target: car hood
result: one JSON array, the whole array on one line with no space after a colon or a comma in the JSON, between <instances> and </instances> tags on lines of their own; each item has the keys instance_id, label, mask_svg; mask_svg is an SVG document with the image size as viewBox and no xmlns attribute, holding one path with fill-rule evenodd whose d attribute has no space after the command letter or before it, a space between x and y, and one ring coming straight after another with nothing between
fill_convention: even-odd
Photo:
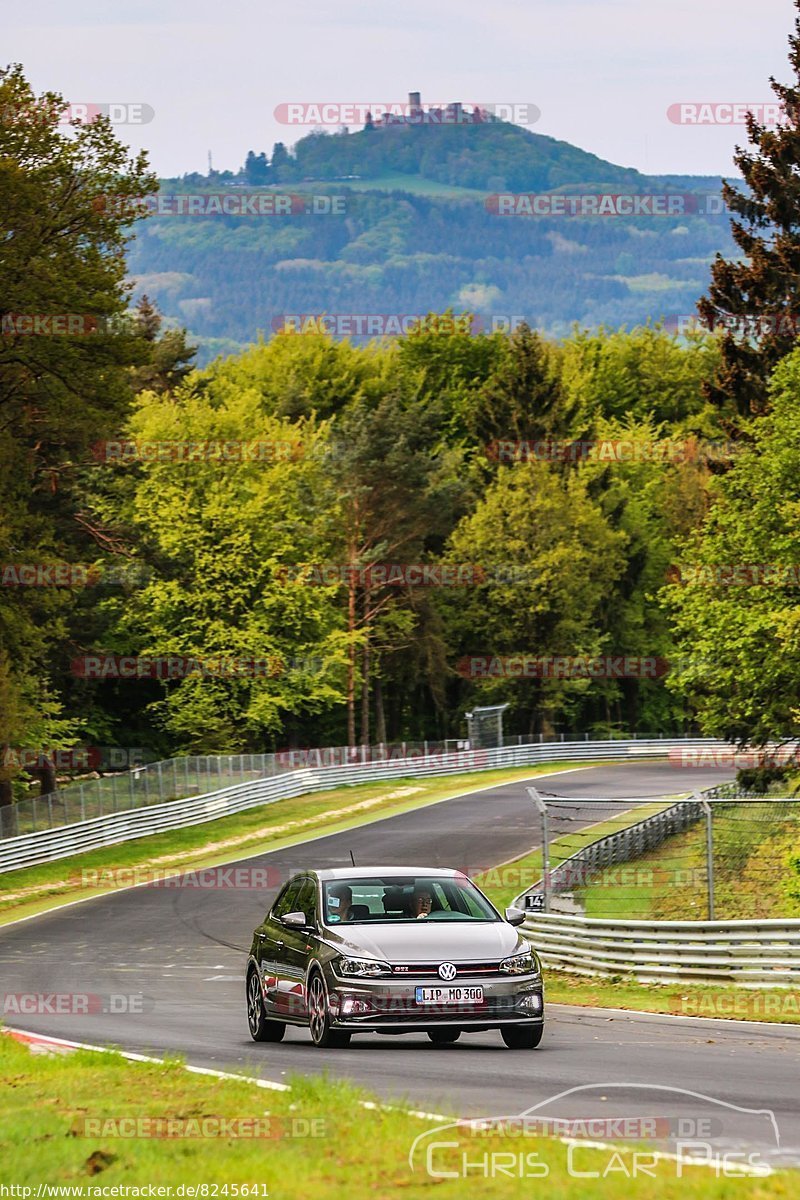
<instances>
[{"instance_id":1,"label":"car hood","mask_svg":"<svg viewBox=\"0 0 800 1200\"><path fill-rule=\"evenodd\" d=\"M478 962L498 960L528 948L528 942L507 922L475 923L446 923L421 919L413 923L354 925L345 929L327 930L325 940L343 953L355 956L359 954L399 963L439 964L444 961L463 962Z\"/></svg>"}]
</instances>

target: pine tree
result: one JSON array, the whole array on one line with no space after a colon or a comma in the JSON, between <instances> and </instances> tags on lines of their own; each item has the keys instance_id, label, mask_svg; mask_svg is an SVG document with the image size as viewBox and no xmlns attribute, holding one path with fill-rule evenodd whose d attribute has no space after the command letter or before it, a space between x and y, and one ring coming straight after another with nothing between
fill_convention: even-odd
<instances>
[{"instance_id":1,"label":"pine tree","mask_svg":"<svg viewBox=\"0 0 800 1200\"><path fill-rule=\"evenodd\" d=\"M721 364L715 381L707 388L708 397L722 408L734 406L740 415L757 415L767 408L767 381L777 362L794 347L800 318L800 0L795 0L795 29L789 40L789 60L796 76L793 86L783 85L771 77L770 85L784 108L784 119L773 129L757 121L751 112L746 115L750 149L736 148L734 159L750 192L745 193L724 182L722 195L731 213L732 235L745 261L724 259L719 253L712 267L709 291L697 304L702 319L709 328L723 327Z\"/></svg>"},{"instance_id":2,"label":"pine tree","mask_svg":"<svg viewBox=\"0 0 800 1200\"><path fill-rule=\"evenodd\" d=\"M270 165L272 178L277 182L285 182L290 173L291 161L291 157L283 142L277 142L273 148L272 157Z\"/></svg>"},{"instance_id":3,"label":"pine tree","mask_svg":"<svg viewBox=\"0 0 800 1200\"><path fill-rule=\"evenodd\" d=\"M561 385L552 351L539 334L523 323L514 330L508 342L507 354L483 386L475 403L470 422L474 436L485 444L500 439L535 440L566 436L575 413Z\"/></svg>"},{"instance_id":4,"label":"pine tree","mask_svg":"<svg viewBox=\"0 0 800 1200\"><path fill-rule=\"evenodd\" d=\"M169 329L162 332L163 317L154 303L144 294L136 305L134 316L136 330L146 343L147 360L130 371L134 391L150 390L163 393L173 390L182 382L194 367L193 361L197 348L188 344L186 329Z\"/></svg>"}]
</instances>

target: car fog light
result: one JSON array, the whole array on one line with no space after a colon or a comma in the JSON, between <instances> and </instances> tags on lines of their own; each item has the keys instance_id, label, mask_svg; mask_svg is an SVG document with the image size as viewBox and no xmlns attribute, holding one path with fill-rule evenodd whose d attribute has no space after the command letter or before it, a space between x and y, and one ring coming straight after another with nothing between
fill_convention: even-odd
<instances>
[{"instance_id":1,"label":"car fog light","mask_svg":"<svg viewBox=\"0 0 800 1200\"><path fill-rule=\"evenodd\" d=\"M518 1002L517 1006L539 1012L542 1006L541 996L537 993L533 993L523 996Z\"/></svg>"},{"instance_id":2,"label":"car fog light","mask_svg":"<svg viewBox=\"0 0 800 1200\"><path fill-rule=\"evenodd\" d=\"M367 1013L371 1010L372 1006L369 1000L358 997L346 996L341 999L340 1012L342 1016L355 1015Z\"/></svg>"}]
</instances>

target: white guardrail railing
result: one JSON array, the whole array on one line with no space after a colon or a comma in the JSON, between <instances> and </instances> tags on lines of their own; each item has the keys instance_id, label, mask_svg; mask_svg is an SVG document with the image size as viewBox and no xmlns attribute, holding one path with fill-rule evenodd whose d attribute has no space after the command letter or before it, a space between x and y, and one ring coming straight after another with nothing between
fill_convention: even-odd
<instances>
[{"instance_id":1,"label":"white guardrail railing","mask_svg":"<svg viewBox=\"0 0 800 1200\"><path fill-rule=\"evenodd\" d=\"M312 792L375 781L452 774L563 761L645 758L664 758L672 751L689 755L720 750L730 754L731 746L714 738L674 739L669 738L542 743L491 749L442 752L412 756L405 755L361 764L302 768L267 778L250 781L201 795L138 808L109 813L103 816L0 840L0 872L18 869L156 833L196 825L256 807ZM676 770L676 792L680 791L680 772Z\"/></svg>"},{"instance_id":2,"label":"white guardrail railing","mask_svg":"<svg viewBox=\"0 0 800 1200\"><path fill-rule=\"evenodd\" d=\"M547 966L585 975L624 977L652 983L730 983L747 986L787 986L800 983L800 920L656 921L598 919L543 913L527 917L522 929Z\"/></svg>"}]
</instances>

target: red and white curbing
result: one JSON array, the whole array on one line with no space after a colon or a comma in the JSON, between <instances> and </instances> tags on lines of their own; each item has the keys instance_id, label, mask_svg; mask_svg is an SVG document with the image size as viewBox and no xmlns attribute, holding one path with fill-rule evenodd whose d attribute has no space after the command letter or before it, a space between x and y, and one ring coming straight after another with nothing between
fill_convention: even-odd
<instances>
[{"instance_id":1,"label":"red and white curbing","mask_svg":"<svg viewBox=\"0 0 800 1200\"><path fill-rule=\"evenodd\" d=\"M79 1048L77 1044L65 1042L60 1039L45 1036L25 1031L8 1028L4 1028L2 1032L17 1041L28 1046L32 1054L53 1054L58 1053L63 1054L70 1053Z\"/></svg>"}]
</instances>

